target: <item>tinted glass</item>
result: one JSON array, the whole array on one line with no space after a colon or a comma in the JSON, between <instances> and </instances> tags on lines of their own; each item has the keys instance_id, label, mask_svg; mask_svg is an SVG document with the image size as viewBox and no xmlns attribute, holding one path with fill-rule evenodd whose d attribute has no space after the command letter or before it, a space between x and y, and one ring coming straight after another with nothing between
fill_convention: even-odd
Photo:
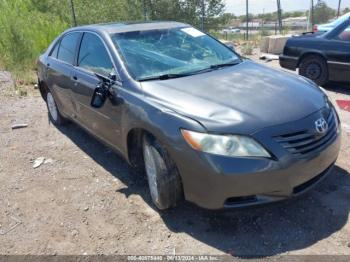
<instances>
[{"instance_id":1,"label":"tinted glass","mask_svg":"<svg viewBox=\"0 0 350 262\"><path fill-rule=\"evenodd\" d=\"M82 40L79 54L78 59L78 66L86 69L95 73L98 73L107 76L114 71L112 62L105 47L103 43L99 37L93 34L85 33Z\"/></svg>"},{"instance_id":2,"label":"tinted glass","mask_svg":"<svg viewBox=\"0 0 350 262\"><path fill-rule=\"evenodd\" d=\"M58 52L58 59L68 63L71 64L75 63L74 62L74 58L77 44L80 34L81 33L71 33L67 35L61 40L61 43Z\"/></svg>"},{"instance_id":3,"label":"tinted glass","mask_svg":"<svg viewBox=\"0 0 350 262\"><path fill-rule=\"evenodd\" d=\"M141 80L145 78L155 77L166 74L189 74L204 70L211 67L219 64L236 62L240 61L239 57L231 50L209 36L192 27L185 28L175 28L144 31L136 31L123 33L119 33L112 35L112 40L121 53L129 72L135 79Z\"/></svg>"},{"instance_id":4,"label":"tinted glass","mask_svg":"<svg viewBox=\"0 0 350 262\"><path fill-rule=\"evenodd\" d=\"M338 40L350 42L350 25L342 31L336 38Z\"/></svg>"}]
</instances>

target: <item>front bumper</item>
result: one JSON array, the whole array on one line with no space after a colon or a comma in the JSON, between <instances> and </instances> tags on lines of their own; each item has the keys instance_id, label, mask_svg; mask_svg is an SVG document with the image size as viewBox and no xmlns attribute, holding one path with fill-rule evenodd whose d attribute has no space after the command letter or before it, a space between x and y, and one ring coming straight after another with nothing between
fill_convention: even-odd
<instances>
[{"instance_id":1,"label":"front bumper","mask_svg":"<svg viewBox=\"0 0 350 262\"><path fill-rule=\"evenodd\" d=\"M337 158L340 148L340 134L339 132L333 141L320 151L310 153L301 157L294 156L272 141L269 141L267 137L271 137L271 133L280 133L282 127L276 127L254 134L254 137L259 141L265 141L265 145L268 144L267 148L272 148L276 159L254 158L233 158L214 155L197 152L189 148L185 149L178 144L176 148L181 151L175 153L174 159L181 174L184 190L185 198L201 207L211 209L216 209L232 207L239 207L259 204L282 200L301 194L309 189L323 178L330 173L331 169ZM308 117L298 122L304 126L311 120L312 123L317 114ZM292 127L296 123L290 123L288 129Z\"/></svg>"},{"instance_id":2,"label":"front bumper","mask_svg":"<svg viewBox=\"0 0 350 262\"><path fill-rule=\"evenodd\" d=\"M281 67L295 71L298 66L298 57L287 56L285 55L280 55L279 58L279 62Z\"/></svg>"}]
</instances>

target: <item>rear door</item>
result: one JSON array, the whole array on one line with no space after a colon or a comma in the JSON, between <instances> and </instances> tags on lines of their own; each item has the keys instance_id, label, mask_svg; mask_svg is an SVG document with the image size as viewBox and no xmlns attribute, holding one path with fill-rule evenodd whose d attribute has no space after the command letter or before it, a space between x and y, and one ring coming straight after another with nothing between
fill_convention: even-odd
<instances>
[{"instance_id":1,"label":"rear door","mask_svg":"<svg viewBox=\"0 0 350 262\"><path fill-rule=\"evenodd\" d=\"M77 63L73 77L75 81L73 88L73 95L77 110L77 120L86 128L103 140L114 147L119 148L120 122L120 117L121 105L113 105L108 98L102 108L95 108L91 107L91 100L95 89L100 80L96 77L95 73L108 77L111 74L116 75L116 70L108 50L102 38L100 38L97 34L90 32L85 32L82 38L78 54ZM115 85L116 94L120 88L120 86Z\"/></svg>"},{"instance_id":2,"label":"rear door","mask_svg":"<svg viewBox=\"0 0 350 262\"><path fill-rule=\"evenodd\" d=\"M73 84L72 77L73 72L76 59L76 55L79 39L80 41L81 33L79 32L70 32L63 36L57 43L53 49L47 60L47 80L48 84L52 91L60 110L63 114L71 117L74 116L75 112L74 106L72 102L72 94L71 89Z\"/></svg>"}]
</instances>

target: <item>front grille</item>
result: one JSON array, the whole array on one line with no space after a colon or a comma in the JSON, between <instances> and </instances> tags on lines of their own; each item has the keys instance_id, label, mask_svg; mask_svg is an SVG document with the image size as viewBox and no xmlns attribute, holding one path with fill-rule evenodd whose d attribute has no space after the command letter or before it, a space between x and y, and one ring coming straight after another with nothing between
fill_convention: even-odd
<instances>
[{"instance_id":1,"label":"front grille","mask_svg":"<svg viewBox=\"0 0 350 262\"><path fill-rule=\"evenodd\" d=\"M315 132L311 132L307 130L282 135L274 137L277 142L282 145L282 147L289 151L291 154L299 156L314 152L319 151L326 147L330 144L336 139L337 135L337 125L336 121L338 121L333 110L331 109L327 119L328 127L328 131L324 134L320 135Z\"/></svg>"}]
</instances>

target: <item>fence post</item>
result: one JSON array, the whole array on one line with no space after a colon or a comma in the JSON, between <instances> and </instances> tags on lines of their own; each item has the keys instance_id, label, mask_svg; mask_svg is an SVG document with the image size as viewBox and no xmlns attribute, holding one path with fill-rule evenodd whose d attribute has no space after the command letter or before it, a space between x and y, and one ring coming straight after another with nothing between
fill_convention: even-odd
<instances>
[{"instance_id":1,"label":"fence post","mask_svg":"<svg viewBox=\"0 0 350 262\"><path fill-rule=\"evenodd\" d=\"M142 4L143 12L144 20L147 21L147 11L146 0L143 0Z\"/></svg>"},{"instance_id":2,"label":"fence post","mask_svg":"<svg viewBox=\"0 0 350 262\"><path fill-rule=\"evenodd\" d=\"M249 21L249 2L250 1L246 0L246 40L249 40L249 23L248 25Z\"/></svg>"}]
</instances>

